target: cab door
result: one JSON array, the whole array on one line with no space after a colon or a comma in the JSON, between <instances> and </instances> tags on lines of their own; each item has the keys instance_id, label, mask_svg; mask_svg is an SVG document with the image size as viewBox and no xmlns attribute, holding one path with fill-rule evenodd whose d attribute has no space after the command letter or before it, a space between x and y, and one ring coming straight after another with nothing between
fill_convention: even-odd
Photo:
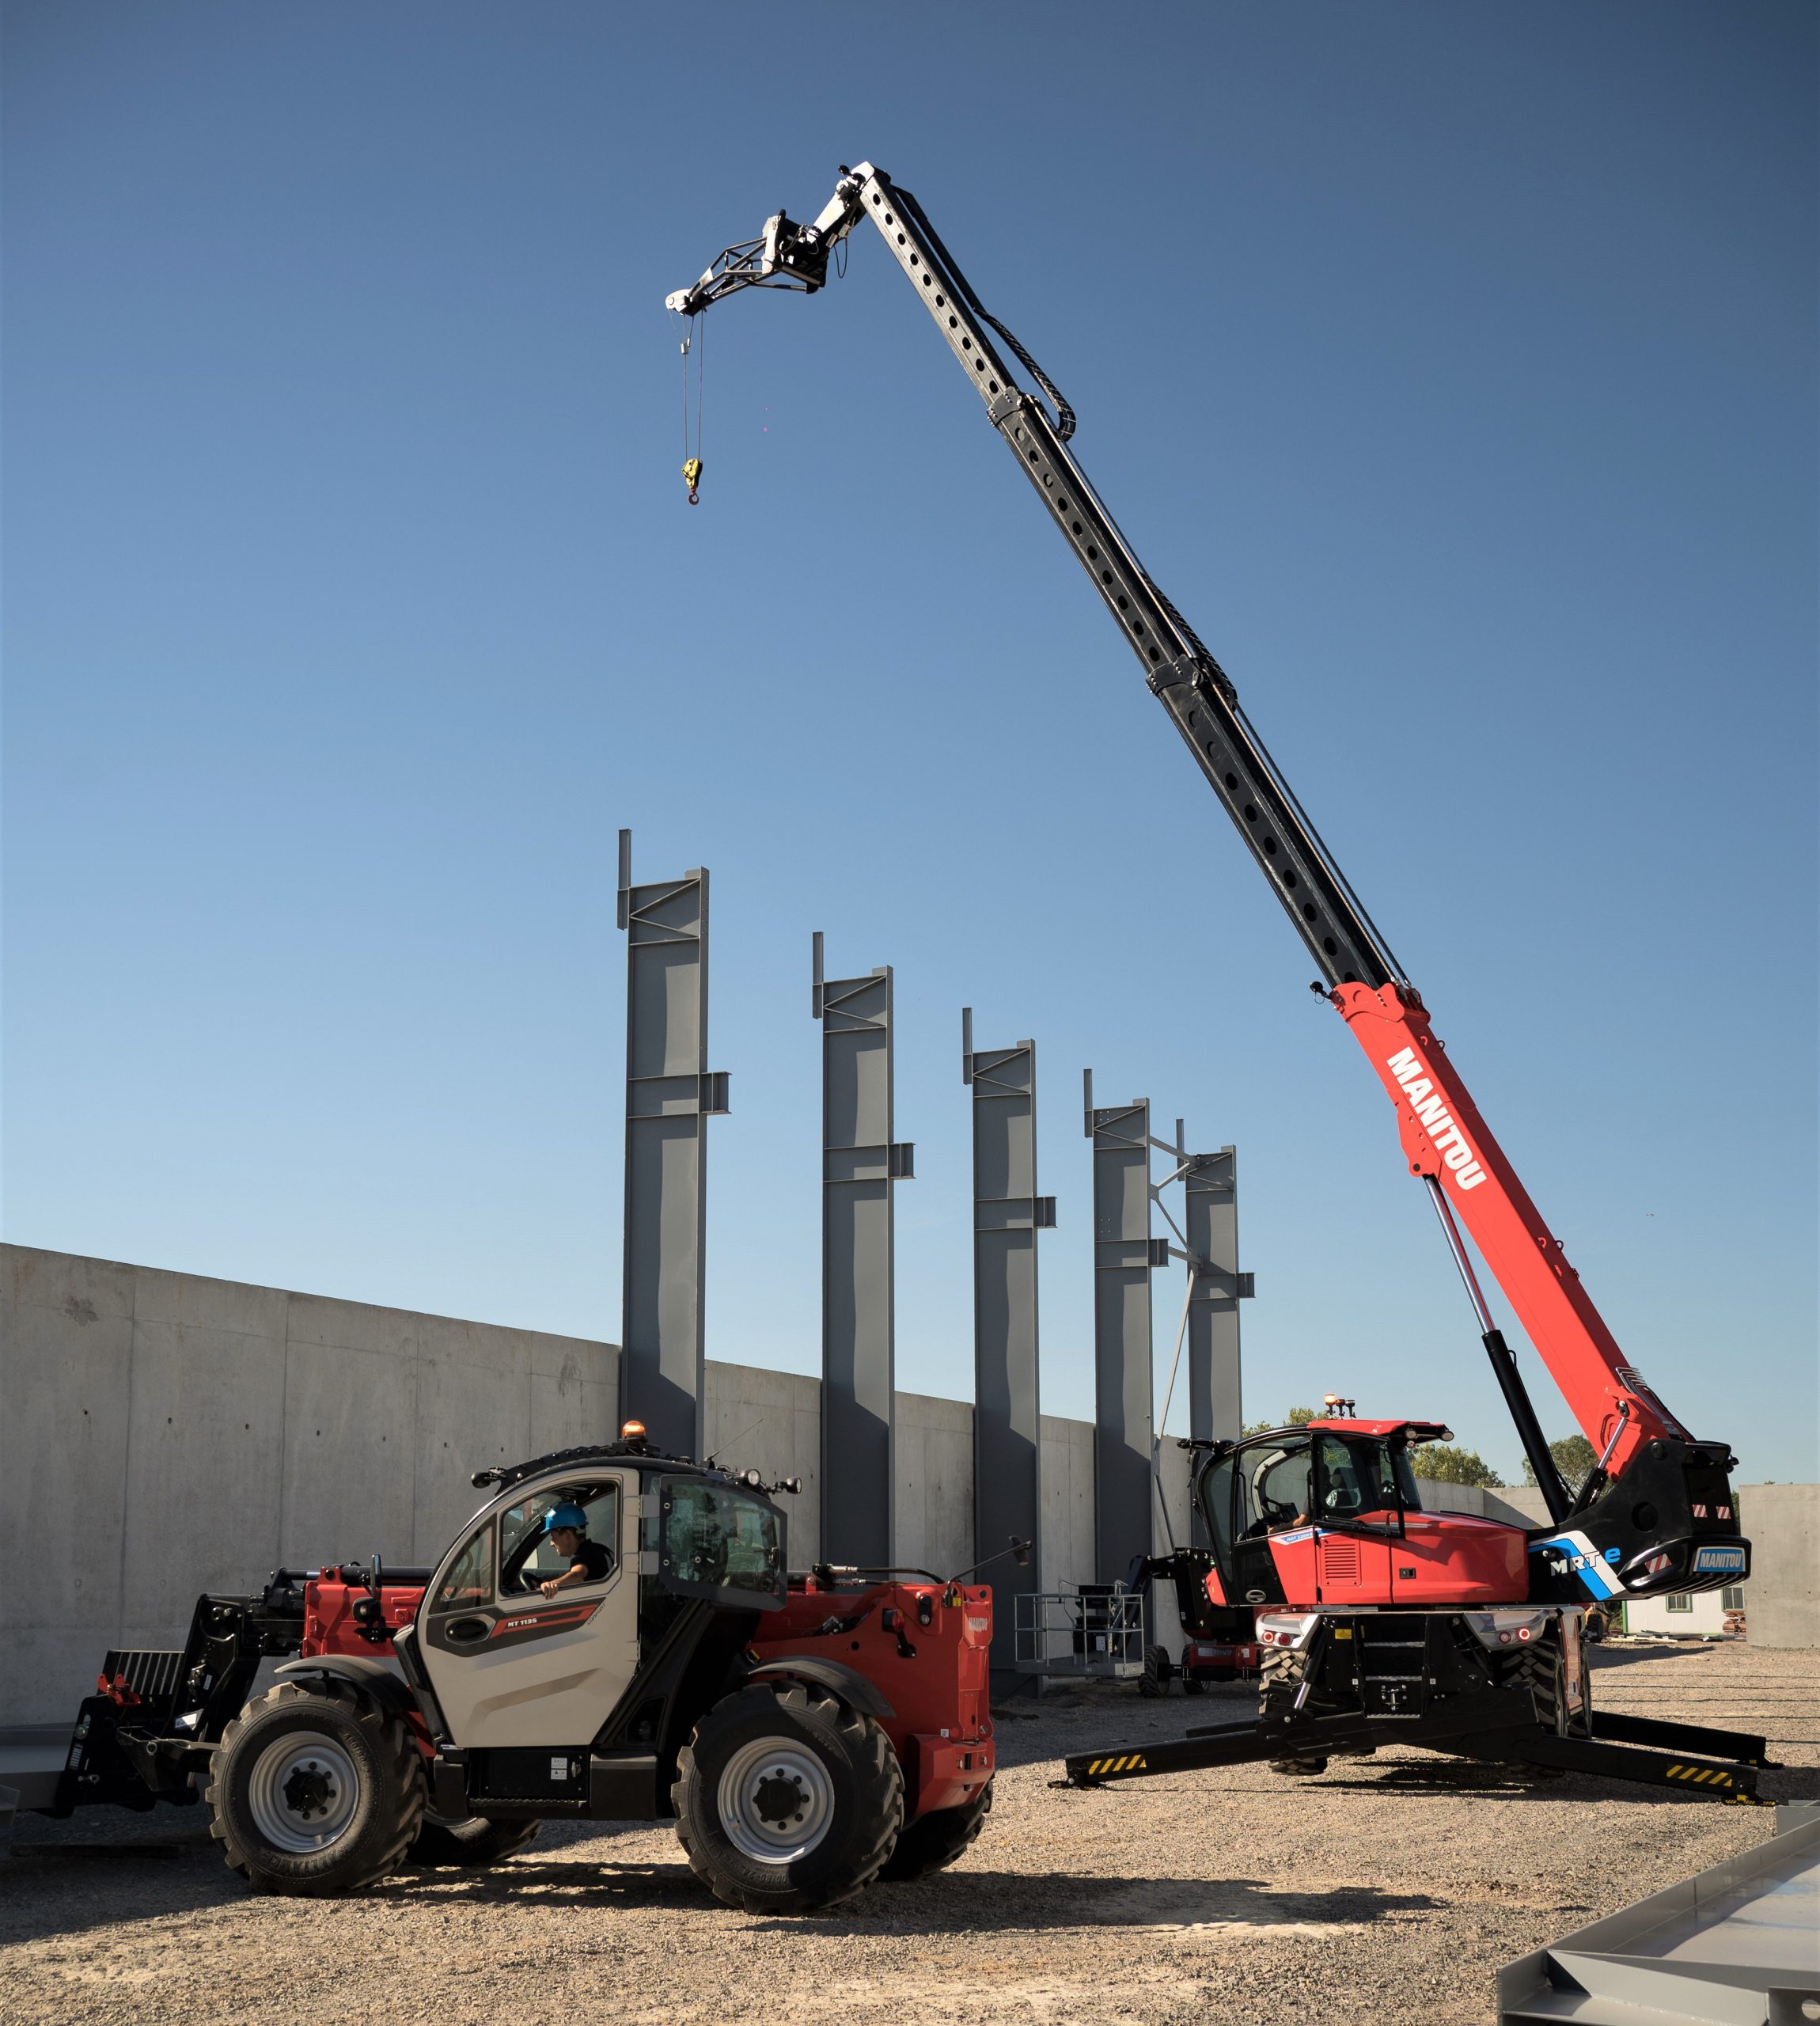
<instances>
[{"instance_id":1,"label":"cab door","mask_svg":"<svg viewBox=\"0 0 1820 2026\"><path fill-rule=\"evenodd\" d=\"M1305 1433L1261 1438L1235 1453L1230 1601L1253 1607L1271 1604L1313 1603L1310 1443Z\"/></svg>"},{"instance_id":2,"label":"cab door","mask_svg":"<svg viewBox=\"0 0 1820 2026\"><path fill-rule=\"evenodd\" d=\"M1317 1562L1320 1600L1324 1606L1385 1605L1391 1601L1390 1546L1387 1523L1394 1523L1395 1509L1386 1509L1384 1489L1371 1480L1370 1446L1351 1444L1332 1434L1322 1434L1316 1447L1315 1507L1318 1517Z\"/></svg>"},{"instance_id":3,"label":"cab door","mask_svg":"<svg viewBox=\"0 0 1820 2026\"><path fill-rule=\"evenodd\" d=\"M426 1592L418 1619L418 1648L455 1743L461 1747L574 1747L591 1740L632 1677L639 1661L636 1474L606 1473L543 1482L533 1492L520 1489L480 1519L447 1557ZM578 1504L589 1516L588 1538L609 1549L611 1558L605 1577L544 1596L537 1586L564 1569L542 1531L544 1516L562 1502Z\"/></svg>"}]
</instances>

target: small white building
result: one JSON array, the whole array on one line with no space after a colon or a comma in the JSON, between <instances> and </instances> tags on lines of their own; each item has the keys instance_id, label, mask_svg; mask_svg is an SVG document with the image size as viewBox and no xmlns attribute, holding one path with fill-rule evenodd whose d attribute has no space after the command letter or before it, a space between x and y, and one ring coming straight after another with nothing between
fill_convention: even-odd
<instances>
[{"instance_id":1,"label":"small white building","mask_svg":"<svg viewBox=\"0 0 1820 2026\"><path fill-rule=\"evenodd\" d=\"M1627 1599L1625 1605L1625 1629L1631 1634L1659 1634L1673 1637L1713 1637L1727 1633L1741 1635L1745 1630L1745 1586L1740 1585L1689 1593L1670 1593L1640 1599Z\"/></svg>"}]
</instances>

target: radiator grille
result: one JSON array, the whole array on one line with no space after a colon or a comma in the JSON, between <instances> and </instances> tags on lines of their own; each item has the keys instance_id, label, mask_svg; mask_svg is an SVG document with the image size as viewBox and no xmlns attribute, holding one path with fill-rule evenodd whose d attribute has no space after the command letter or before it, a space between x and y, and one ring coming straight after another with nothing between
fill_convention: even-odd
<instances>
[{"instance_id":1,"label":"radiator grille","mask_svg":"<svg viewBox=\"0 0 1820 2026\"><path fill-rule=\"evenodd\" d=\"M1357 1543L1351 1539L1328 1539L1323 1542L1325 1573L1329 1580L1356 1583L1359 1578L1359 1554Z\"/></svg>"}]
</instances>

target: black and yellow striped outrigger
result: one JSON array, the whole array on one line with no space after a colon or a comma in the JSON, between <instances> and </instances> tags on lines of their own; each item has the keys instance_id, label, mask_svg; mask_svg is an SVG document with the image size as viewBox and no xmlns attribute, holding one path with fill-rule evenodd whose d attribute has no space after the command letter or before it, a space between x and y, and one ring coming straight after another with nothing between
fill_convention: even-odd
<instances>
[{"instance_id":1,"label":"black and yellow striped outrigger","mask_svg":"<svg viewBox=\"0 0 1820 2026\"><path fill-rule=\"evenodd\" d=\"M1612 1713L1598 1713L1593 1736L1560 1736L1533 1723L1511 1726L1503 1706L1465 1698L1450 1708L1411 1720L1367 1717L1355 1712L1267 1723L1261 1720L1189 1731L1182 1738L1133 1747L1071 1755L1064 1762L1066 1784L1083 1787L1176 1772L1261 1761L1357 1755L1389 1745L1415 1746L1485 1761L1539 1765L1631 1782L1661 1785L1697 1797L1744 1805L1762 1804L1757 1793L1758 1770L1772 1766L1762 1736Z\"/></svg>"},{"instance_id":2,"label":"black and yellow striped outrigger","mask_svg":"<svg viewBox=\"0 0 1820 2026\"><path fill-rule=\"evenodd\" d=\"M1145 1755L1140 1751L1128 1754L1093 1759L1086 1766L1086 1772L1089 1779L1101 1779L1121 1774L1150 1770Z\"/></svg>"}]
</instances>

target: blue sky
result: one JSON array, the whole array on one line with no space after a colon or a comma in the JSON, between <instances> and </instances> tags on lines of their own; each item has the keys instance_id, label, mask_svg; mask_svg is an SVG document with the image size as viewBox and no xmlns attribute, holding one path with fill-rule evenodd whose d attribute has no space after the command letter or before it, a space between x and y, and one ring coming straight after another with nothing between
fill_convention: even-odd
<instances>
[{"instance_id":1,"label":"blue sky","mask_svg":"<svg viewBox=\"0 0 1820 2026\"><path fill-rule=\"evenodd\" d=\"M705 863L713 872L713 1060L733 1081L711 1148L710 1355L811 1371L818 1356L816 1043L806 988L814 928L836 972L897 967L900 1125L919 1172L900 1196L899 1383L971 1391L964 1003L984 1045L1033 1034L1042 1081L1045 1406L1090 1413L1090 1224L1079 1077L1240 1151L1249 1413L1345 1390L1370 1409L1439 1415L1514 1478L1519 1455L1388 1107L1281 916L881 246L858 241L846 279L812 301L746 296L709 320L703 504L683 502L680 366L662 297L779 206L812 214L844 160L875 159L916 191L974 282L1080 410L1076 450L1155 575L1205 636L1428 1000L1455 1060L1628 1352L1697 1432L1731 1439L1748 1479L1815 1474L1815 18L1807 7L1646 5L843 8L17 3L4 25L5 1233L12 1240L593 1336L618 1335L623 947L612 922L615 831L630 825L641 878ZM1157 1284L1160 1361L1178 1295ZM1550 1430L1570 1424L1530 1360Z\"/></svg>"}]
</instances>

